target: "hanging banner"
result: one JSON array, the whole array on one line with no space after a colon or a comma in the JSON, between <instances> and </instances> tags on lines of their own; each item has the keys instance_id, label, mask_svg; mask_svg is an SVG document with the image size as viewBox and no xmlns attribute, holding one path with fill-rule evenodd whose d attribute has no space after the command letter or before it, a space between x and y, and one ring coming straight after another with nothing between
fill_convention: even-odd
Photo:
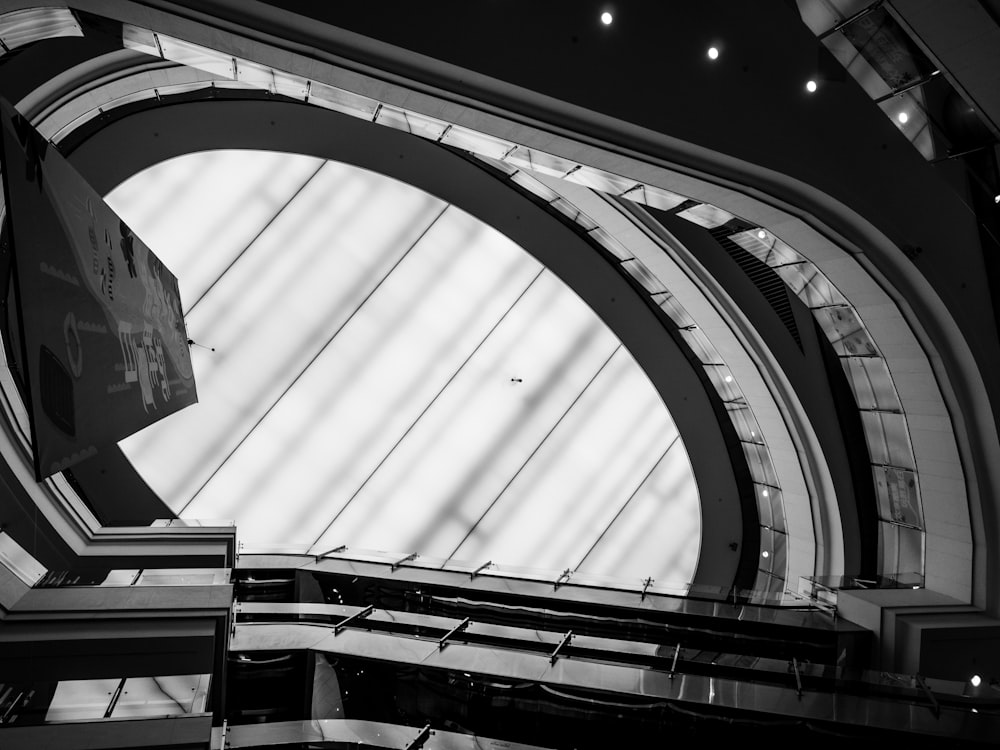
<instances>
[{"instance_id":1,"label":"hanging banner","mask_svg":"<svg viewBox=\"0 0 1000 750\"><path fill-rule=\"evenodd\" d=\"M69 467L174 412L198 402L176 278L59 153L5 100L0 99L2 126L2 166L21 344L16 367L26 382L37 481Z\"/></svg>"}]
</instances>

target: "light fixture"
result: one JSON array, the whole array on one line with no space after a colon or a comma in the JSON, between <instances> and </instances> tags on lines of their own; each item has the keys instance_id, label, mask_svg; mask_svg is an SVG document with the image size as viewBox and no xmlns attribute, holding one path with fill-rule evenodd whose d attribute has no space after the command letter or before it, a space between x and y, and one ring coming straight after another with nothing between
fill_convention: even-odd
<instances>
[{"instance_id":1,"label":"light fixture","mask_svg":"<svg viewBox=\"0 0 1000 750\"><path fill-rule=\"evenodd\" d=\"M769 497L769 492L767 489L763 489L761 494L762 494L763 497Z\"/></svg>"},{"instance_id":2,"label":"light fixture","mask_svg":"<svg viewBox=\"0 0 1000 750\"><path fill-rule=\"evenodd\" d=\"M609 25L613 22L613 17L611 13L606 11L601 14L600 21L605 25Z\"/></svg>"},{"instance_id":3,"label":"light fixture","mask_svg":"<svg viewBox=\"0 0 1000 750\"><path fill-rule=\"evenodd\" d=\"M975 674L970 678L970 682L973 687L978 687L981 683L981 675Z\"/></svg>"},{"instance_id":4,"label":"light fixture","mask_svg":"<svg viewBox=\"0 0 1000 750\"><path fill-rule=\"evenodd\" d=\"M908 115L905 111L900 111L897 116L897 119L900 124L906 124L909 118Z\"/></svg>"},{"instance_id":5,"label":"light fixture","mask_svg":"<svg viewBox=\"0 0 1000 750\"><path fill-rule=\"evenodd\" d=\"M999 193L994 196L994 201L996 204L1000 204L1000 193Z\"/></svg>"},{"instance_id":6,"label":"light fixture","mask_svg":"<svg viewBox=\"0 0 1000 750\"><path fill-rule=\"evenodd\" d=\"M757 233L757 237L762 240L766 239L767 235L766 231L762 229L759 229Z\"/></svg>"},{"instance_id":7,"label":"light fixture","mask_svg":"<svg viewBox=\"0 0 1000 750\"><path fill-rule=\"evenodd\" d=\"M726 383L731 383L733 380L732 376L730 375L726 375L724 379Z\"/></svg>"},{"instance_id":8,"label":"light fixture","mask_svg":"<svg viewBox=\"0 0 1000 750\"><path fill-rule=\"evenodd\" d=\"M766 550L765 549L762 553L762 557L764 558L768 558L769 556L769 552Z\"/></svg>"},{"instance_id":9,"label":"light fixture","mask_svg":"<svg viewBox=\"0 0 1000 750\"><path fill-rule=\"evenodd\" d=\"M710 60L716 60L719 56L719 52L718 48L713 46L709 48L707 54Z\"/></svg>"},{"instance_id":10,"label":"light fixture","mask_svg":"<svg viewBox=\"0 0 1000 750\"><path fill-rule=\"evenodd\" d=\"M806 84L806 90L810 93L814 93L817 89L817 83L813 80L809 80Z\"/></svg>"}]
</instances>

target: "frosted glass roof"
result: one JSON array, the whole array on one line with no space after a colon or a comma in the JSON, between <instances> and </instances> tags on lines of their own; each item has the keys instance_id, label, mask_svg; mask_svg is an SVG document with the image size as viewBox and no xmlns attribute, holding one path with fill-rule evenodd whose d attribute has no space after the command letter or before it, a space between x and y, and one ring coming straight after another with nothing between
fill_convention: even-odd
<instances>
[{"instance_id":1,"label":"frosted glass roof","mask_svg":"<svg viewBox=\"0 0 1000 750\"><path fill-rule=\"evenodd\" d=\"M412 186L351 166L300 156L264 152L213 151L176 158L142 172L114 190L107 201L179 278L200 402L121 442L122 450L153 489L183 519L235 519L240 541L248 545L291 544L319 552L341 545L466 562L478 561L635 581L651 577L660 583L691 581L697 562L701 536L698 494L684 445L660 397L616 337L568 287L498 231Z\"/></svg>"}]
</instances>

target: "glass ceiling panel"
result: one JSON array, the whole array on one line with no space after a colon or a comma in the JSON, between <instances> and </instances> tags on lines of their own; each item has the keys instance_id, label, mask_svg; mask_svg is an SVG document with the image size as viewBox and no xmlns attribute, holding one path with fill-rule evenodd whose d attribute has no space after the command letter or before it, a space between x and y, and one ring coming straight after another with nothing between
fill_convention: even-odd
<instances>
[{"instance_id":1,"label":"glass ceiling panel","mask_svg":"<svg viewBox=\"0 0 1000 750\"><path fill-rule=\"evenodd\" d=\"M690 328L696 325L694 320L679 301L671 293L666 293L662 295L654 295L654 300L663 309L674 324L679 328Z\"/></svg>"},{"instance_id":2,"label":"glass ceiling panel","mask_svg":"<svg viewBox=\"0 0 1000 750\"><path fill-rule=\"evenodd\" d=\"M698 204L678 213L677 216L684 218L692 222L708 229L712 229L723 225L735 218L734 215L727 212L711 204Z\"/></svg>"},{"instance_id":3,"label":"glass ceiling panel","mask_svg":"<svg viewBox=\"0 0 1000 750\"><path fill-rule=\"evenodd\" d=\"M320 551L339 546L458 560L493 560L497 565L559 571L580 567L592 576L690 582L700 546L699 498L684 446L659 396L616 337L570 289L500 233L417 189L354 167L302 157L254 152L208 152L170 160L133 178L109 195L109 202L179 278L201 401L121 442L121 448L153 489L183 518L233 518L242 542L250 545L301 544Z\"/></svg>"},{"instance_id":4,"label":"glass ceiling panel","mask_svg":"<svg viewBox=\"0 0 1000 750\"><path fill-rule=\"evenodd\" d=\"M337 111L356 117L371 118L378 108L378 102L369 98L349 92L315 81L311 81L309 87L308 102L325 108Z\"/></svg>"},{"instance_id":5,"label":"glass ceiling panel","mask_svg":"<svg viewBox=\"0 0 1000 750\"><path fill-rule=\"evenodd\" d=\"M643 479L642 483L579 567L581 573L609 571L623 578L639 581L651 576L658 585L679 584L684 580L676 577L678 571L693 569L697 562L701 534L700 519L683 511L681 506L670 504L664 509L664 501L684 496L695 491L686 454L679 442L671 445Z\"/></svg>"},{"instance_id":6,"label":"glass ceiling panel","mask_svg":"<svg viewBox=\"0 0 1000 750\"><path fill-rule=\"evenodd\" d=\"M541 270L514 247L459 211L450 208L364 303L362 314L354 315L188 509L195 516L240 514L239 536L250 541L271 533L292 542L315 542L330 521L330 514L355 501L363 519L376 521L375 507L355 493L374 490L391 472L407 443L399 444L415 426L428 423L424 411L455 390L454 379L466 361ZM429 456L436 455L434 443L418 446L419 465L426 471L413 478L407 471L392 480L386 494L404 499L423 496L416 483L432 466ZM373 549L417 551L398 544L389 531L399 518L392 517L386 525L338 542ZM432 485L446 480L440 472L458 470L469 436L463 435L444 457L444 466L430 477ZM286 512L282 518L273 518L273 497L294 496L298 513ZM232 496L231 487L244 481L255 491L242 498ZM430 512L430 498L420 500L420 513ZM491 236L477 239L477 232L488 232ZM446 414L449 423L460 414Z\"/></svg>"},{"instance_id":7,"label":"glass ceiling panel","mask_svg":"<svg viewBox=\"0 0 1000 750\"><path fill-rule=\"evenodd\" d=\"M554 414L555 424L533 454L529 456L511 484L500 493L456 551L454 557L472 560L501 559L507 549L520 549L520 561L549 569L579 568L593 544L614 519L623 504L636 502L635 494L642 494L644 477L677 438L676 428L660 418L654 395L640 382L642 377L624 350L616 346L609 358L594 363L598 368L591 382L563 412ZM618 568L598 566L602 572L623 573ZM608 498L616 498L620 504L608 502Z\"/></svg>"},{"instance_id":8,"label":"glass ceiling panel","mask_svg":"<svg viewBox=\"0 0 1000 750\"><path fill-rule=\"evenodd\" d=\"M820 271L812 263L804 261L800 263L794 263L775 267L775 271L807 306L811 308L820 308L834 305L844 307L848 305L847 301Z\"/></svg>"},{"instance_id":9,"label":"glass ceiling panel","mask_svg":"<svg viewBox=\"0 0 1000 750\"><path fill-rule=\"evenodd\" d=\"M650 294L662 294L668 291L661 281L656 277L642 261L635 259L623 261L621 264L622 268L631 276Z\"/></svg>"},{"instance_id":10,"label":"glass ceiling panel","mask_svg":"<svg viewBox=\"0 0 1000 750\"><path fill-rule=\"evenodd\" d=\"M566 179L599 191L615 195L619 195L635 187L635 181L615 175L585 165L567 175Z\"/></svg>"},{"instance_id":11,"label":"glass ceiling panel","mask_svg":"<svg viewBox=\"0 0 1000 750\"><path fill-rule=\"evenodd\" d=\"M598 227L588 233L592 238L615 257L620 260L629 260L633 258L632 253L613 236L602 227Z\"/></svg>"},{"instance_id":12,"label":"glass ceiling panel","mask_svg":"<svg viewBox=\"0 0 1000 750\"><path fill-rule=\"evenodd\" d=\"M731 240L769 266L773 267L806 262L805 258L788 245L765 230L758 229L745 231L729 235Z\"/></svg>"},{"instance_id":13,"label":"glass ceiling panel","mask_svg":"<svg viewBox=\"0 0 1000 750\"><path fill-rule=\"evenodd\" d=\"M390 548L449 557L492 502L518 477L524 466L584 390L618 344L608 331L576 298L562 296L562 284L552 274L544 274L527 292L484 342L472 358L343 513L319 544L329 546L350 540L362 547ZM524 559L494 555L494 561L538 567L533 558ZM538 514L555 499L545 497L532 513ZM572 481L564 474L560 484Z\"/></svg>"},{"instance_id":14,"label":"glass ceiling panel","mask_svg":"<svg viewBox=\"0 0 1000 750\"><path fill-rule=\"evenodd\" d=\"M511 153L506 156L506 161L524 169L556 177L562 177L579 165L571 161L523 146L517 146Z\"/></svg>"},{"instance_id":15,"label":"glass ceiling panel","mask_svg":"<svg viewBox=\"0 0 1000 750\"><path fill-rule=\"evenodd\" d=\"M154 39L161 49L163 58L191 67L201 69L226 78L236 79L235 61L233 57L219 52L215 50L164 35L154 35Z\"/></svg>"},{"instance_id":16,"label":"glass ceiling panel","mask_svg":"<svg viewBox=\"0 0 1000 750\"><path fill-rule=\"evenodd\" d=\"M763 438L759 427L748 405L744 403L736 402L731 402L726 404L726 408L737 432L738 438L744 442L757 443L763 445Z\"/></svg>"},{"instance_id":17,"label":"glass ceiling panel","mask_svg":"<svg viewBox=\"0 0 1000 750\"><path fill-rule=\"evenodd\" d=\"M470 130L461 126L453 125L446 132L440 142L460 149L477 153L495 159L502 159L514 148L514 144L492 136Z\"/></svg>"},{"instance_id":18,"label":"glass ceiling panel","mask_svg":"<svg viewBox=\"0 0 1000 750\"><path fill-rule=\"evenodd\" d=\"M879 357L842 357L841 360L855 396L858 408L864 410L901 411L901 405L885 360Z\"/></svg>"},{"instance_id":19,"label":"glass ceiling panel","mask_svg":"<svg viewBox=\"0 0 1000 750\"><path fill-rule=\"evenodd\" d=\"M689 200L685 197L656 187L637 184L634 188L624 193L622 197L654 208L666 211L674 208Z\"/></svg>"},{"instance_id":20,"label":"glass ceiling panel","mask_svg":"<svg viewBox=\"0 0 1000 750\"><path fill-rule=\"evenodd\" d=\"M52 8L35 8L5 13L0 21L0 40L9 49L20 47L37 40L63 36L83 36L82 30L73 13L67 8L50 7Z\"/></svg>"},{"instance_id":21,"label":"glass ceiling panel","mask_svg":"<svg viewBox=\"0 0 1000 750\"><path fill-rule=\"evenodd\" d=\"M559 198L559 194L554 190L550 188L529 173L522 171L518 171L511 176L511 180L522 187L540 198L547 203L551 203Z\"/></svg>"},{"instance_id":22,"label":"glass ceiling panel","mask_svg":"<svg viewBox=\"0 0 1000 750\"><path fill-rule=\"evenodd\" d=\"M706 365L715 364L722 364L718 355L714 347L706 335L699 329L695 327L679 329L679 333L681 337L690 348L699 361Z\"/></svg>"},{"instance_id":23,"label":"glass ceiling panel","mask_svg":"<svg viewBox=\"0 0 1000 750\"><path fill-rule=\"evenodd\" d=\"M564 215L584 230L588 232L597 228L597 224L573 204L563 198L560 197L550 202L550 206Z\"/></svg>"},{"instance_id":24,"label":"glass ceiling panel","mask_svg":"<svg viewBox=\"0 0 1000 750\"><path fill-rule=\"evenodd\" d=\"M303 100L309 92L306 80L300 77L277 71L262 65L245 60L235 60L236 79L253 87L267 90L273 94L279 94Z\"/></svg>"},{"instance_id":25,"label":"glass ceiling panel","mask_svg":"<svg viewBox=\"0 0 1000 750\"><path fill-rule=\"evenodd\" d=\"M868 411L861 413L863 427L870 455L870 459L873 464L881 464L910 469L914 469L913 455L910 446L907 427L904 415L896 413Z\"/></svg>"},{"instance_id":26,"label":"glass ceiling panel","mask_svg":"<svg viewBox=\"0 0 1000 750\"><path fill-rule=\"evenodd\" d=\"M771 521L768 525L779 531L785 532L785 514L783 506L783 498L780 490L772 486L763 486L757 485L757 490L761 498L758 502L758 507L761 511L762 517L765 513L763 507L770 506L766 512L770 516Z\"/></svg>"},{"instance_id":27,"label":"glass ceiling panel","mask_svg":"<svg viewBox=\"0 0 1000 750\"><path fill-rule=\"evenodd\" d=\"M172 159L131 178L128 189L115 190L113 206L120 215L142 217L144 240L156 247L170 247L171 271L185 279L182 298L186 313L196 301L281 210L293 195L312 179L324 162L311 157L262 152L252 160L235 151L211 151L201 156L202 171L197 180L192 180L190 160L186 158ZM332 166L322 180L329 185L345 175ZM184 216L185 231L177 232L176 216ZM170 204L170 211L161 210L162 204ZM233 183L244 186L241 190L233 190Z\"/></svg>"},{"instance_id":28,"label":"glass ceiling panel","mask_svg":"<svg viewBox=\"0 0 1000 750\"><path fill-rule=\"evenodd\" d=\"M216 352L197 347L192 350L194 364L204 363L204 375L195 370L200 393L218 393L214 398L201 397L197 406L177 412L176 429L148 430L126 441L131 459L142 462L147 480L175 510L181 510L302 371L307 368L325 340L345 322L444 207L439 201L389 180L371 183L357 170L330 164L309 186L246 221L265 228L244 251L233 245L223 252L229 270L214 268L206 276L156 252L179 278L189 336ZM177 455L194 454L184 472L159 461L144 462L146 452L157 454L163 451ZM202 511L192 517L239 518L229 512ZM394 220L387 220L382 200L395 207ZM212 289L199 303L198 290ZM209 238L212 227L194 233ZM239 214L226 214L225 222L234 222ZM180 213L170 224L184 226ZM223 224L217 216L212 224Z\"/></svg>"},{"instance_id":29,"label":"glass ceiling panel","mask_svg":"<svg viewBox=\"0 0 1000 750\"><path fill-rule=\"evenodd\" d=\"M873 466L880 519L917 528L922 528L922 515L917 488L917 477L913 471L891 467Z\"/></svg>"},{"instance_id":30,"label":"glass ceiling panel","mask_svg":"<svg viewBox=\"0 0 1000 750\"><path fill-rule=\"evenodd\" d=\"M831 307L814 310L814 316L838 355L851 357L866 356L875 357L879 355L874 343L854 309L849 307Z\"/></svg>"},{"instance_id":31,"label":"glass ceiling panel","mask_svg":"<svg viewBox=\"0 0 1000 750\"><path fill-rule=\"evenodd\" d=\"M446 131L448 124L442 121L429 117L413 113L409 113L395 108L384 105L380 107L375 121L379 124L385 125L432 140L438 140Z\"/></svg>"}]
</instances>

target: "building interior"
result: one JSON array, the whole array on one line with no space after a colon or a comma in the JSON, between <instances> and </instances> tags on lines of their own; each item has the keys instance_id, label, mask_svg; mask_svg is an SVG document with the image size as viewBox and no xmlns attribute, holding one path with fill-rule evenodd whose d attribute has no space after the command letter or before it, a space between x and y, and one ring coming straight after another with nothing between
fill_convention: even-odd
<instances>
[{"instance_id":1,"label":"building interior","mask_svg":"<svg viewBox=\"0 0 1000 750\"><path fill-rule=\"evenodd\" d=\"M67 164L178 281L198 403L149 415L149 426L37 475L38 419L23 325L34 304L17 291L32 232L10 184L24 168L4 155L0 407L0 748L608 748L680 741L901 741L914 748L1000 745L1000 433L1000 315L1000 3L995 0L778 0L698 3L441 1L428 6L248 0L0 0L0 97L33 129L52 164ZM153 405L122 349L108 388ZM99 336L122 335L80 323L76 356ZM94 275L116 276L111 249L101 269L93 231ZM57 200L35 223L67 226Z\"/></svg>"}]
</instances>

